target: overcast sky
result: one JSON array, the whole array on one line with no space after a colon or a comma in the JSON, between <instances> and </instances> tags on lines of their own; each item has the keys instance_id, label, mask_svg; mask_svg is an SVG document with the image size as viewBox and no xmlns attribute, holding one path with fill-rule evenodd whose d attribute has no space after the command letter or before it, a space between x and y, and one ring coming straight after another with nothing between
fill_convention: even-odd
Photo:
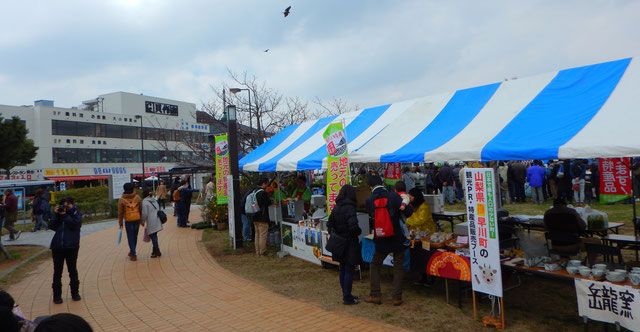
<instances>
[{"instance_id":1,"label":"overcast sky","mask_svg":"<svg viewBox=\"0 0 640 332\"><path fill-rule=\"evenodd\" d=\"M68 0L1 1L0 9L0 104L15 105L32 104L35 99L54 99L57 106L69 107L108 92L124 91L200 103L214 98L209 85L217 86L227 78L226 68L252 73L286 96L298 96L305 99L338 97L361 107L371 107L417 97L567 68L640 55L640 1L553 1L433 1L253 0L200 1L190 0ZM282 12L290 4L292 8L289 18L283 18Z\"/></svg>"}]
</instances>

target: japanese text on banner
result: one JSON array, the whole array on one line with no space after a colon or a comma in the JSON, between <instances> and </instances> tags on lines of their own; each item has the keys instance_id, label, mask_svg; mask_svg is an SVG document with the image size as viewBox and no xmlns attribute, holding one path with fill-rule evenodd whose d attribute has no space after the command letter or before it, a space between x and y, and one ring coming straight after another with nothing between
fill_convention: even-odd
<instances>
[{"instance_id":1,"label":"japanese text on banner","mask_svg":"<svg viewBox=\"0 0 640 332\"><path fill-rule=\"evenodd\" d=\"M465 181L467 210L471 268L472 276L472 286L474 291L502 297L502 285L497 226L495 181L492 169L482 168L475 169L465 169Z\"/></svg>"},{"instance_id":2,"label":"japanese text on banner","mask_svg":"<svg viewBox=\"0 0 640 332\"><path fill-rule=\"evenodd\" d=\"M228 182L227 177L230 173L229 164L229 152L227 135L215 136L215 146L216 186L217 204L228 204Z\"/></svg>"},{"instance_id":3,"label":"japanese text on banner","mask_svg":"<svg viewBox=\"0 0 640 332\"><path fill-rule=\"evenodd\" d=\"M600 186L600 203L611 203L623 200L631 196L630 158L599 158Z\"/></svg>"},{"instance_id":4,"label":"japanese text on banner","mask_svg":"<svg viewBox=\"0 0 640 332\"><path fill-rule=\"evenodd\" d=\"M327 161L328 168L327 171L327 212L329 215L336 204L335 200L341 187L349 183L350 175L348 159L347 142L342 123L334 123L329 125L323 135L325 139L328 154Z\"/></svg>"},{"instance_id":5,"label":"japanese text on banner","mask_svg":"<svg viewBox=\"0 0 640 332\"><path fill-rule=\"evenodd\" d=\"M621 326L633 331L640 331L640 319L636 316L640 315L640 290L628 286L618 285L607 282L601 282L578 278L575 278L575 285L579 314L593 320L612 323L619 322Z\"/></svg>"}]
</instances>

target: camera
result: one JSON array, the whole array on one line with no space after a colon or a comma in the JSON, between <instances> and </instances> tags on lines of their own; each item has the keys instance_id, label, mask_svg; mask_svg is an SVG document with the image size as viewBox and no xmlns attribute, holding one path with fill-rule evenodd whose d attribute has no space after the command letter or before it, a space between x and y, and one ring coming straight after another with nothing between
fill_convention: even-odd
<instances>
[{"instance_id":1,"label":"camera","mask_svg":"<svg viewBox=\"0 0 640 332\"><path fill-rule=\"evenodd\" d=\"M56 212L61 213L65 211L66 209L64 205L60 205L56 208Z\"/></svg>"}]
</instances>

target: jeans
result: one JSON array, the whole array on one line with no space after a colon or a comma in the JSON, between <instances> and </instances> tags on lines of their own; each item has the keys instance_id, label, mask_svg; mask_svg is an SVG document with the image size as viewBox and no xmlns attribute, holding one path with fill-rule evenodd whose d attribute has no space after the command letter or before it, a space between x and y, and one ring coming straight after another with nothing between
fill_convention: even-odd
<instances>
[{"instance_id":1,"label":"jeans","mask_svg":"<svg viewBox=\"0 0 640 332\"><path fill-rule=\"evenodd\" d=\"M244 240L250 240L252 239L251 228L251 223L249 219L245 214L241 214L241 218L243 227L243 234Z\"/></svg>"},{"instance_id":2,"label":"jeans","mask_svg":"<svg viewBox=\"0 0 640 332\"><path fill-rule=\"evenodd\" d=\"M158 199L158 204L160 209L164 209L166 208L165 201L166 201L163 197L162 199Z\"/></svg>"},{"instance_id":3,"label":"jeans","mask_svg":"<svg viewBox=\"0 0 640 332\"><path fill-rule=\"evenodd\" d=\"M34 216L36 221L34 226L34 230L40 230L44 223L46 229L46 227L48 227L44 221L43 214L39 214Z\"/></svg>"},{"instance_id":4,"label":"jeans","mask_svg":"<svg viewBox=\"0 0 640 332\"><path fill-rule=\"evenodd\" d=\"M158 239L158 235L156 231L156 233L149 234L150 240L151 238L152 246L154 249L158 249L159 247Z\"/></svg>"},{"instance_id":5,"label":"jeans","mask_svg":"<svg viewBox=\"0 0 640 332\"><path fill-rule=\"evenodd\" d=\"M370 296L375 297L381 297L380 280L380 272L382 264L389 252L381 252L377 250L374 253L370 266ZM393 287L392 300L402 300L402 289L404 274L403 264L405 253L404 249L393 253Z\"/></svg>"},{"instance_id":6,"label":"jeans","mask_svg":"<svg viewBox=\"0 0 640 332\"><path fill-rule=\"evenodd\" d=\"M443 196L443 200L444 202L448 202L451 204L453 204L453 196L454 198L453 186L443 186L442 191Z\"/></svg>"},{"instance_id":7,"label":"jeans","mask_svg":"<svg viewBox=\"0 0 640 332\"><path fill-rule=\"evenodd\" d=\"M79 284L77 265L76 267L79 248L62 248L60 249L52 249L52 254L54 266L53 282L54 292L54 296L56 291L60 289L61 285L61 280L65 260L66 261L70 282L71 290L72 294L77 293Z\"/></svg>"},{"instance_id":8,"label":"jeans","mask_svg":"<svg viewBox=\"0 0 640 332\"><path fill-rule=\"evenodd\" d=\"M573 190L574 197L574 200L576 204L583 204L585 200L585 179L580 179L577 181L574 179L571 184L578 184L579 186L579 191Z\"/></svg>"},{"instance_id":9,"label":"jeans","mask_svg":"<svg viewBox=\"0 0 640 332\"><path fill-rule=\"evenodd\" d=\"M52 219L51 210L50 206L47 205L47 206L44 211L42 217L43 215L43 218L47 223Z\"/></svg>"},{"instance_id":10,"label":"jeans","mask_svg":"<svg viewBox=\"0 0 640 332\"><path fill-rule=\"evenodd\" d=\"M135 256L136 254L137 241L140 224L140 221L136 221L132 222L124 222L128 243L130 250L130 254Z\"/></svg>"},{"instance_id":11,"label":"jeans","mask_svg":"<svg viewBox=\"0 0 640 332\"><path fill-rule=\"evenodd\" d=\"M266 254L266 245L268 234L268 230L269 226L268 222L254 222L255 234L255 247L257 255L262 255Z\"/></svg>"},{"instance_id":12,"label":"jeans","mask_svg":"<svg viewBox=\"0 0 640 332\"><path fill-rule=\"evenodd\" d=\"M353 295L351 294L354 274L354 266L349 264L344 263L340 263L339 269L339 273L340 283L343 295L343 301L349 301L353 300Z\"/></svg>"},{"instance_id":13,"label":"jeans","mask_svg":"<svg viewBox=\"0 0 640 332\"><path fill-rule=\"evenodd\" d=\"M541 187L531 187L532 199L533 203L536 204L543 204L544 202L543 192L543 188Z\"/></svg>"}]
</instances>

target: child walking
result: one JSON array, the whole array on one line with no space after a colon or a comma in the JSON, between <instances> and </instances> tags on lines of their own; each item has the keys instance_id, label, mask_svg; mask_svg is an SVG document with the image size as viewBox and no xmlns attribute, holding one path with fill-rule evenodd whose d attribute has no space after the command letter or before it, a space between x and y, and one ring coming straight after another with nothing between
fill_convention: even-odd
<instances>
[{"instance_id":1,"label":"child walking","mask_svg":"<svg viewBox=\"0 0 640 332\"><path fill-rule=\"evenodd\" d=\"M402 198L402 202L400 208L401 211L404 211L406 207L410 202L410 198L406 191L406 186L403 181L399 181L395 183L394 189L396 193ZM410 246L411 242L409 235L409 231L406 225L406 217L401 213L399 222L402 234L405 238L402 245Z\"/></svg>"}]
</instances>

